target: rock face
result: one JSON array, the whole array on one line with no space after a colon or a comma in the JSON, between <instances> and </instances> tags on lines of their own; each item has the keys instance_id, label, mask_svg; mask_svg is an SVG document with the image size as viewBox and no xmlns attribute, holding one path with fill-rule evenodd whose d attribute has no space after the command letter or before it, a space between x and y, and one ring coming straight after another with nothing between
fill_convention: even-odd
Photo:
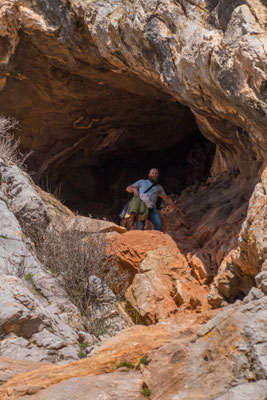
<instances>
[{"instance_id":1,"label":"rock face","mask_svg":"<svg viewBox=\"0 0 267 400\"><path fill-rule=\"evenodd\" d=\"M115 397L126 390L131 390L125 398L140 398L141 387L147 387L151 390L154 399L211 400L222 400L229 399L247 400L250 392L259 400L264 400L266 393L266 346L264 342L266 335L266 295L265 298L242 305L229 306L222 312L199 329L200 324L195 315L181 315L152 327L138 326L126 329L105 343L91 359L83 360L62 366L46 365L29 372L21 373L8 380L0 389L0 399L11 399L29 398L31 394L37 399L47 399L52 397L61 400L66 399L77 387L77 393L86 398L85 390L95 394L99 400L105 395L111 399L111 392ZM121 382L120 373L112 373L121 362L131 362L133 366L137 365L144 354L146 354L147 365L142 365L139 371L130 372L124 371L122 389L115 384ZM109 393L105 392L113 379L114 384Z\"/></svg>"},{"instance_id":2,"label":"rock face","mask_svg":"<svg viewBox=\"0 0 267 400\"><path fill-rule=\"evenodd\" d=\"M41 0L30 2L15 0L1 1L0 18L1 112L10 115L14 114L21 123L21 136L24 149L33 149L32 164L40 179L50 173L52 185L60 185L75 209L79 198L96 203L99 199L98 187L105 179L110 182L103 186L115 200L127 182L122 170L132 162L127 179L136 179L134 169L141 162L145 166L138 171L143 173L148 164L155 163L159 157L149 159L147 152L167 149L166 161L173 147L184 138L194 141L190 135L197 129L193 114L203 135L217 145L212 170L213 175L232 172L242 173L243 178L255 177L266 156L266 26L266 6L263 0L234 1L229 8L226 0L180 1L142 1L126 2L121 0L88 2L81 0L50 0L44 4Z\"/></svg>"},{"instance_id":3,"label":"rock face","mask_svg":"<svg viewBox=\"0 0 267 400\"><path fill-rule=\"evenodd\" d=\"M218 273L215 279L209 298L210 303L215 306L220 305L224 298L228 299L235 298L238 294L242 293L246 295L254 284L254 278L260 271L265 269L264 263L266 263L267 245L267 198L266 193L267 185L266 176L267 172L265 168L261 178L260 182L256 185L248 206L248 212L238 238L238 243L222 261L219 267Z\"/></svg>"},{"instance_id":4,"label":"rock face","mask_svg":"<svg viewBox=\"0 0 267 400\"><path fill-rule=\"evenodd\" d=\"M118 258L118 262L122 271L126 271L128 278L128 287L125 294L126 299L134 309L132 316L135 322L142 322L148 324L152 324L165 319L171 315L177 313L179 309L194 309L205 310L208 308L207 299L207 291L204 287L200 287L198 282L191 274L191 270L186 259L170 236L156 231L130 231L125 234L114 236L110 239L112 250Z\"/></svg>"},{"instance_id":5,"label":"rock face","mask_svg":"<svg viewBox=\"0 0 267 400\"><path fill-rule=\"evenodd\" d=\"M32 181L15 166L11 166L0 160L0 306L0 354L35 361L63 362L76 360L80 349L88 345L86 359L64 365L19 364L15 369L5 357L2 368L0 399L24 399L33 395L36 399L80 397L140 399L149 387L155 400L247 400L249 396L259 400L266 399L266 194L267 190L266 175L266 31L267 9L264 0L227 1L223 0L134 0L94 0L2 0L0 8L0 113L15 116L20 122L20 137L23 149L35 151L29 160L37 182L62 190L74 210L81 209L84 215L89 213L88 202L101 215L108 215L119 206L126 184L131 183L153 164L165 165L176 202L184 212L183 217L167 207L161 211L166 234L154 232L129 232L113 223L78 217L35 187ZM118 260L118 270L128 272L126 296L128 309L133 321L141 324L124 330L104 343L83 331L83 319L60 285L60 280L47 271L36 256L34 244L38 231L57 226L59 220L64 220L67 234L78 232L86 244L92 234L104 234ZM131 322L116 309L114 293L106 286L101 298L100 314L108 309L108 321L118 331ZM131 362L136 370L123 372L115 371L121 362ZM101 278L95 274L90 281L97 290ZM199 137L200 131L210 143ZM215 308L226 306L223 310L209 310Z\"/></svg>"},{"instance_id":6,"label":"rock face","mask_svg":"<svg viewBox=\"0 0 267 400\"><path fill-rule=\"evenodd\" d=\"M237 398L245 400L254 386L256 398L263 399L266 394L266 375L267 371L266 364L266 295L264 299L253 301L246 305L229 306L222 312L202 327L197 333L194 339L190 341L185 337L179 339L179 343L175 346L173 342L162 346L155 354L145 373L147 385L151 388L155 399L178 400L199 400L204 398L207 400ZM165 370L163 365L169 365ZM245 388L249 389L246 394Z\"/></svg>"},{"instance_id":7,"label":"rock face","mask_svg":"<svg viewBox=\"0 0 267 400\"><path fill-rule=\"evenodd\" d=\"M1 185L0 190L0 264L1 276L0 280L1 292L1 300L0 331L1 335L0 356L9 356L19 359L24 359L55 362L65 360L74 360L79 358L81 337L80 331L84 329L83 321L78 310L68 298L59 281L48 272L36 257L32 240L41 231L45 230L50 220L68 219L70 231L72 227L72 216L65 212L64 207L52 206L48 209L31 182L28 176L15 166L10 166L1 161L0 166ZM114 294L108 297L102 293L102 308L95 317L105 314L106 324L112 325L112 330L119 330L127 324L119 314L114 299ZM94 221L87 220L87 232L105 229L109 231L116 228L116 224ZM124 228L117 227L117 231L124 231ZM83 234L85 229L80 227ZM53 207L53 213L49 213Z\"/></svg>"},{"instance_id":8,"label":"rock face","mask_svg":"<svg viewBox=\"0 0 267 400\"><path fill-rule=\"evenodd\" d=\"M15 399L19 396L29 393L35 393L56 383L75 377L95 375L115 371L117 367L121 362L126 361L131 362L133 366L137 365L143 355L158 347L170 337L168 330L163 327L145 327L137 326L119 333L116 337L111 339L103 346L99 350L97 354L90 359L86 360L81 360L77 363L60 366L44 366L37 370L16 376L10 380L7 384L0 389L0 398L5 399L7 392L11 395L10 400ZM13 387L9 386L10 382Z\"/></svg>"},{"instance_id":9,"label":"rock face","mask_svg":"<svg viewBox=\"0 0 267 400\"><path fill-rule=\"evenodd\" d=\"M19 278L2 275L0 284L1 290L0 302L1 306L0 323L0 330L2 337L0 348L0 352L2 356L7 356L21 360L25 359L54 361L69 360L77 359L79 351L77 332L61 319L60 314L60 309L54 310L58 307L45 307L41 305L35 297Z\"/></svg>"}]
</instances>

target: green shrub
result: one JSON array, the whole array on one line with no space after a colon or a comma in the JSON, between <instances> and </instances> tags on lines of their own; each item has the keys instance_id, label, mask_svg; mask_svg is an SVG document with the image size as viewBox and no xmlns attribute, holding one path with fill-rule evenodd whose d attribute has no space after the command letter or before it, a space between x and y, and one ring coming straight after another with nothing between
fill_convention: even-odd
<instances>
[{"instance_id":1,"label":"green shrub","mask_svg":"<svg viewBox=\"0 0 267 400\"><path fill-rule=\"evenodd\" d=\"M33 277L34 276L30 273L29 273L25 275L24 278L25 280L32 284L34 284Z\"/></svg>"},{"instance_id":2,"label":"green shrub","mask_svg":"<svg viewBox=\"0 0 267 400\"><path fill-rule=\"evenodd\" d=\"M148 361L146 356L144 356L140 359L139 364L148 365Z\"/></svg>"},{"instance_id":3,"label":"green shrub","mask_svg":"<svg viewBox=\"0 0 267 400\"><path fill-rule=\"evenodd\" d=\"M151 396L152 392L149 388L145 387L144 387L141 393L146 397L150 397Z\"/></svg>"},{"instance_id":4,"label":"green shrub","mask_svg":"<svg viewBox=\"0 0 267 400\"><path fill-rule=\"evenodd\" d=\"M135 368L134 367L132 363L127 361L122 361L124 362L119 363L116 368L118 369L119 368L125 367L129 369Z\"/></svg>"}]
</instances>

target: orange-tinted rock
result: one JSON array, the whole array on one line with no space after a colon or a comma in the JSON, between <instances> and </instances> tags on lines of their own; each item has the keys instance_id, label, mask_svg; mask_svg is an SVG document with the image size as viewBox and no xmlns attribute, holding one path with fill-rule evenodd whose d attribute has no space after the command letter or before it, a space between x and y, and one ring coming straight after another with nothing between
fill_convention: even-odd
<instances>
[{"instance_id":1,"label":"orange-tinted rock","mask_svg":"<svg viewBox=\"0 0 267 400\"><path fill-rule=\"evenodd\" d=\"M195 276L201 284L204 284L208 282L209 281L209 277L208 272L205 266L205 265L202 261L197 255L193 255L189 260L189 263L192 268L193 272Z\"/></svg>"},{"instance_id":2,"label":"orange-tinted rock","mask_svg":"<svg viewBox=\"0 0 267 400\"><path fill-rule=\"evenodd\" d=\"M172 248L163 246L148 252L140 267L140 271L136 274L132 283L126 292L126 298L137 311L143 321L148 324L152 324L161 321L178 312L180 305L184 308L207 308L207 292L205 288L199 286L198 282L194 278L190 276L190 270L186 258L179 252L178 248Z\"/></svg>"},{"instance_id":3,"label":"orange-tinted rock","mask_svg":"<svg viewBox=\"0 0 267 400\"><path fill-rule=\"evenodd\" d=\"M8 380L20 373L25 372L31 371L36 369L43 365L43 363L39 362L32 361L26 360L16 360L11 358L5 357L0 357L0 384L7 381Z\"/></svg>"},{"instance_id":4,"label":"orange-tinted rock","mask_svg":"<svg viewBox=\"0 0 267 400\"><path fill-rule=\"evenodd\" d=\"M267 166L261 176L260 182L256 185L252 196L249 202L248 212L239 236L239 243L240 252L234 257L233 255L233 262L238 265L245 274L252 276L257 275L261 270L263 264L267 257Z\"/></svg>"},{"instance_id":5,"label":"orange-tinted rock","mask_svg":"<svg viewBox=\"0 0 267 400\"><path fill-rule=\"evenodd\" d=\"M119 333L119 334L107 341L99 349L97 353L89 359L85 359L66 365L46 365L33 371L19 374L2 386L0 390L0 400L13 400L26 394L34 394L52 385L74 377L96 375L115 371L119 362L128 361L134 365L138 364L142 356L161 346L170 336L168 330L161 326L146 327L142 326L135 326L124 330Z\"/></svg>"},{"instance_id":6,"label":"orange-tinted rock","mask_svg":"<svg viewBox=\"0 0 267 400\"><path fill-rule=\"evenodd\" d=\"M134 274L139 271L141 263L144 259L148 251L157 249L162 246L168 247L170 251L178 249L175 243L169 235L156 231L144 231L133 230L119 236L115 236L110 239L112 249L115 254L118 258L120 266Z\"/></svg>"},{"instance_id":7,"label":"orange-tinted rock","mask_svg":"<svg viewBox=\"0 0 267 400\"><path fill-rule=\"evenodd\" d=\"M142 263L140 269L140 273L136 274L132 283L126 293L126 298L133 306L144 320L147 323L155 323L163 319L178 311L177 305L174 299L176 293L174 283L179 274L184 267L186 263L185 257L179 254L177 250L166 247L161 247L159 248L148 252L146 257Z\"/></svg>"}]
</instances>

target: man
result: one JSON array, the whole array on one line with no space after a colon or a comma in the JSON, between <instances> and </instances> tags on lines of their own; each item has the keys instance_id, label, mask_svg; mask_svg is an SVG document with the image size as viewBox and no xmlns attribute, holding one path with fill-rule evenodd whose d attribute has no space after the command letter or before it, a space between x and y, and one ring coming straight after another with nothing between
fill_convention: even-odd
<instances>
[{"instance_id":1,"label":"man","mask_svg":"<svg viewBox=\"0 0 267 400\"><path fill-rule=\"evenodd\" d=\"M162 231L162 224L160 214L156 206L158 196L163 199L166 203L182 214L182 212L179 207L175 205L171 198L167 196L162 186L158 184L159 172L157 168L152 168L149 172L148 179L139 180L133 184L128 186L125 190L129 193L133 193L135 197L136 195L141 197L147 196L149 201L151 205L149 208L149 214L148 218L154 226L154 230ZM144 230L145 221L140 221L137 217L136 225L136 229L140 230Z\"/></svg>"}]
</instances>

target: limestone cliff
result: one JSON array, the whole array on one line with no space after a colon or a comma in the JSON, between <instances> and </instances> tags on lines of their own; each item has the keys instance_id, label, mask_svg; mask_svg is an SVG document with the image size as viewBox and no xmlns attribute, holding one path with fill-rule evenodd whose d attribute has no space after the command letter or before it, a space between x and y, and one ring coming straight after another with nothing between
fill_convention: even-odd
<instances>
[{"instance_id":1,"label":"limestone cliff","mask_svg":"<svg viewBox=\"0 0 267 400\"><path fill-rule=\"evenodd\" d=\"M212 170L214 174L236 170L248 177L255 176L266 156L266 26L267 12L265 2L258 0L233 1L230 6L225 0L171 1L131 1L33 0L3 0L0 9L1 31L1 89L0 104L2 113L13 114L21 121L23 146L27 149L33 149L39 176L44 176L50 170L70 160L71 164L68 168L99 165L107 158L113 157L131 146L131 151L145 149L149 151L172 145L197 128L187 105L193 113L201 132L217 146Z\"/></svg>"},{"instance_id":2,"label":"limestone cliff","mask_svg":"<svg viewBox=\"0 0 267 400\"><path fill-rule=\"evenodd\" d=\"M266 227L267 187L266 173L267 11L266 0L126 0L2 0L0 6L0 114L11 115L19 121L19 129L15 131L24 152L33 151L28 160L33 179L13 164L5 161L0 150L0 335L0 355L33 362L19 361L15 366L10 358L0 359L1 382L0 399L66 399L72 397L142 399L145 395L158 400L249 400L266 400L266 351L267 231ZM94 234L101 234L109 244L109 254L116 257L115 269L119 276L124 276L125 300L119 306L112 290L105 285L94 318L103 318L105 330L94 336L85 331L85 320L62 287L63 275L47 269L37 253L34 243L39 233L51 230L78 236L85 250ZM125 187L143 175L148 167L160 166L167 190L183 211L182 217L164 205L161 210L164 232L127 232L112 222L93 220L88 214L113 217L125 198ZM61 190L69 207L85 216L78 216L35 184ZM119 293L122 282L113 281L111 287ZM40 365L36 361L63 363L67 365ZM111 334L121 331L113 338L106 337L106 330ZM104 275L91 278L100 283ZM80 357L87 359L71 363Z\"/></svg>"}]
</instances>

